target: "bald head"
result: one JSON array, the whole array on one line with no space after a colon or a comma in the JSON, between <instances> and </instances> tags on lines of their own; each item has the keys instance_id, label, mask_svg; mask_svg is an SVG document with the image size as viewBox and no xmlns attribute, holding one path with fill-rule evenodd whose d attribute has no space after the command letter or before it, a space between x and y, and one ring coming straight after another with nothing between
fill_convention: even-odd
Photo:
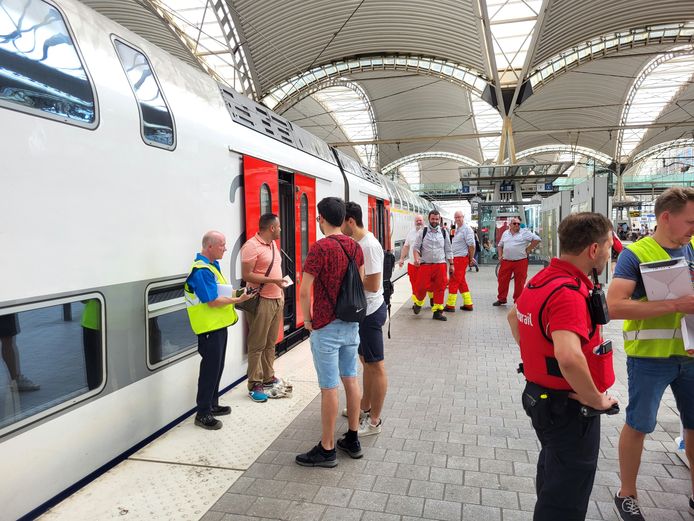
<instances>
[{"instance_id":1,"label":"bald head","mask_svg":"<svg viewBox=\"0 0 694 521\"><path fill-rule=\"evenodd\" d=\"M462 211L456 211L454 214L454 220L458 228L463 225L464 221L464 215Z\"/></svg>"},{"instance_id":2,"label":"bald head","mask_svg":"<svg viewBox=\"0 0 694 521\"><path fill-rule=\"evenodd\" d=\"M226 242L225 237L221 232L215 231L209 231L203 236L202 243L202 249L201 253L211 261L215 261L222 258L226 249Z\"/></svg>"},{"instance_id":3,"label":"bald head","mask_svg":"<svg viewBox=\"0 0 694 521\"><path fill-rule=\"evenodd\" d=\"M422 215L418 214L415 217L414 222L416 229L419 230L424 224L424 219Z\"/></svg>"}]
</instances>

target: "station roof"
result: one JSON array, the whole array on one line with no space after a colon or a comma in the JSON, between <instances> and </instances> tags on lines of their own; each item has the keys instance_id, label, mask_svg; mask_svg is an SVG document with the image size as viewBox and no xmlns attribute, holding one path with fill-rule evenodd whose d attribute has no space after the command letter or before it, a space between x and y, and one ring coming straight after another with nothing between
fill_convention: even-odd
<instances>
[{"instance_id":1,"label":"station roof","mask_svg":"<svg viewBox=\"0 0 694 521\"><path fill-rule=\"evenodd\" d=\"M638 153L666 142L694 137L694 2L687 0L414 0L282 0L82 0L190 63L195 60L199 67L364 162L381 169L409 157L416 163L422 180L454 181L463 162L496 163L504 114L512 126L516 155L554 145L586 150L619 163L630 163ZM502 108L489 105L493 98L505 100ZM413 180L417 170L411 167L403 171Z\"/></svg>"}]
</instances>

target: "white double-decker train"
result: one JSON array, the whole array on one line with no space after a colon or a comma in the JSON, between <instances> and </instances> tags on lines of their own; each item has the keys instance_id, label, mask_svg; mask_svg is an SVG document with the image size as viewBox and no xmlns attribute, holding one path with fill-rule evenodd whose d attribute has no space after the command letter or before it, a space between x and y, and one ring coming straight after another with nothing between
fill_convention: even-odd
<instances>
[{"instance_id":1,"label":"white double-decker train","mask_svg":"<svg viewBox=\"0 0 694 521\"><path fill-rule=\"evenodd\" d=\"M0 185L1 203L0 316L0 456L4 480L0 489L1 519L31 516L193 411L199 359L184 307L182 285L204 232L213 228L225 233L230 251L223 260L223 269L236 285L240 276L239 250L245 237L255 232L259 215L271 211L281 216L284 271L300 284L302 259L318 235L315 204L324 196L339 196L359 203L368 215L368 226L387 249L399 250L415 213L426 213L432 205L274 113L231 90L75 0L1 0L0 5ZM231 327L223 385L226 389L245 378L246 358L242 326ZM285 350L306 337L295 287L289 288L278 350Z\"/></svg>"}]
</instances>

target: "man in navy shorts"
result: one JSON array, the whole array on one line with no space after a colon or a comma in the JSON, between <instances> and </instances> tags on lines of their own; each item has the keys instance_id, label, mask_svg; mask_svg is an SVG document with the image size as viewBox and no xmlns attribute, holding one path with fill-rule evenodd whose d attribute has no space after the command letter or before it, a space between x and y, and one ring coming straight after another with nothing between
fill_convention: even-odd
<instances>
[{"instance_id":1,"label":"man in navy shorts","mask_svg":"<svg viewBox=\"0 0 694 521\"><path fill-rule=\"evenodd\" d=\"M387 389L387 376L384 363L384 345L382 328L387 319L387 306L384 301L382 280L384 261L384 249L373 234L364 228L361 205L351 201L346 203L346 217L341 230L357 242L363 251L365 272L364 285L367 303L366 316L359 326L360 343L358 353L364 367L363 380L364 391L361 402L359 436L378 435L382 429L381 414ZM345 408L342 415L347 416L349 411Z\"/></svg>"},{"instance_id":2,"label":"man in navy shorts","mask_svg":"<svg viewBox=\"0 0 694 521\"><path fill-rule=\"evenodd\" d=\"M626 421L619 439L619 456L621 487L615 498L615 509L624 521L641 521L645 519L638 503L636 483L646 434L655 430L657 411L666 387L671 387L685 432L685 449L694 484L694 357L694 351L687 352L684 347L680 322L683 314L694 314L694 294L672 300L648 301L640 269L640 263L669 260L680 256L689 262L690 274L694 274L694 251L691 242L694 231L694 189L675 187L667 190L656 199L655 208L657 231L652 237L646 237L626 247L619 256L607 298L611 318L625 319L623 329L625 351L628 356L627 365L629 403L626 412ZM689 511L694 513L694 500L689 496Z\"/></svg>"}]
</instances>

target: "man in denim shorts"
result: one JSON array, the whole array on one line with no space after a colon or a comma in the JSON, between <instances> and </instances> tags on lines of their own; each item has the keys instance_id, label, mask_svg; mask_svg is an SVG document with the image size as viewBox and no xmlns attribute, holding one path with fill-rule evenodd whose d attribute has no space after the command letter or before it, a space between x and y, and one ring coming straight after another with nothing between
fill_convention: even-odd
<instances>
[{"instance_id":1,"label":"man in denim shorts","mask_svg":"<svg viewBox=\"0 0 694 521\"><path fill-rule=\"evenodd\" d=\"M359 244L340 232L346 213L345 203L341 198L327 197L318 202L318 221L320 229L325 237L311 246L304 264L300 292L300 301L306 329L311 332L310 343L321 392L321 414L322 430L321 441L308 452L296 456L296 463L303 466L333 467L337 466L334 436L338 409L338 397L337 388L341 377L346 392L348 415L348 433L337 442L337 446L353 458L361 458L363 454L358 437L360 397L360 390L357 378L357 351L359 344L359 322L343 322L335 316L335 308L342 281L346 273L349 261L348 256L354 260L359 268L361 278L364 279L364 259L362 250ZM311 291L313 287L313 305L311 308Z\"/></svg>"},{"instance_id":2,"label":"man in denim shorts","mask_svg":"<svg viewBox=\"0 0 694 521\"><path fill-rule=\"evenodd\" d=\"M619 256L607 299L611 318L624 319L624 337L627 365L629 401L626 413L626 423L622 430L619 442L619 455L621 487L615 498L615 509L624 521L641 521L645 519L637 501L636 481L646 434L655 431L657 411L665 389L671 386L685 433L685 449L694 483L694 353L685 351L680 326L682 314L694 314L694 294L672 300L648 301L639 265L645 262L662 261L683 256L689 263L691 275L694 264L694 251L691 242L694 231L694 189L675 187L667 190L656 199L655 206L657 230L653 237L646 237L626 247ZM689 511L694 513L694 499L689 497Z\"/></svg>"}]
</instances>

